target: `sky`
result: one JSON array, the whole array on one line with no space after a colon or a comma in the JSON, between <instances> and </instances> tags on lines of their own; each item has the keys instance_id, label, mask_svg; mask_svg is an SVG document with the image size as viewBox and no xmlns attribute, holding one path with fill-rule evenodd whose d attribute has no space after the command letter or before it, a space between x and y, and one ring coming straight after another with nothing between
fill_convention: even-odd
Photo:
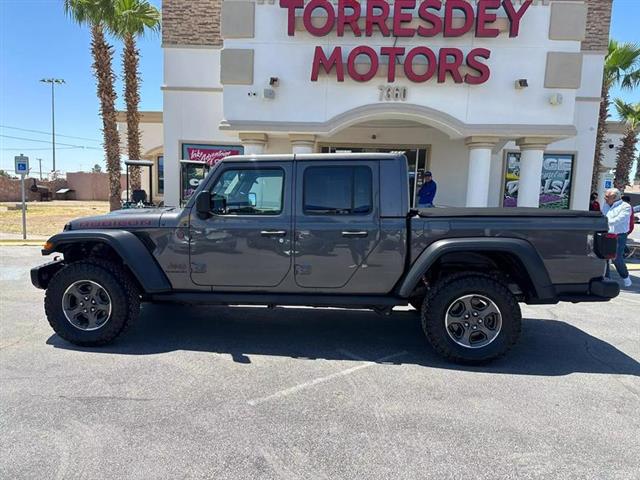
<instances>
[{"instance_id":1,"label":"sky","mask_svg":"<svg viewBox=\"0 0 640 480\"><path fill-rule=\"evenodd\" d=\"M41 158L43 173L52 169L51 136L51 86L38 82L42 78L63 78L67 83L56 87L56 169L64 171L90 170L95 164L100 164L104 170L104 156L101 145L101 122L98 114L99 106L95 90L95 83L91 70L90 36L87 28L76 24L64 15L63 0L0 0L0 169L13 171L14 157L22 153L30 157L32 168L38 169L37 158ZM152 34L139 40L138 46L141 53L141 110L162 110L162 56L160 34ZM614 0L611 34L616 40L640 43L640 0ZM612 98L621 97L630 102L640 102L640 89L632 93L617 91L612 92ZM113 39L116 50L114 57L114 70L119 78L121 70L121 44ZM122 84L119 79L116 87L118 98L117 109L123 109ZM159 8L162 0L150 0Z\"/></svg>"}]
</instances>

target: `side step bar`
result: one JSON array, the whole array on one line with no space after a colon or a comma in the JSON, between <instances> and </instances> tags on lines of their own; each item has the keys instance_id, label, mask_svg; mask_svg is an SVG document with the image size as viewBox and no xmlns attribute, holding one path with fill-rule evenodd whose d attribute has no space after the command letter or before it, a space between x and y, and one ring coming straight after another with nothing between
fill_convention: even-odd
<instances>
[{"instance_id":1,"label":"side step bar","mask_svg":"<svg viewBox=\"0 0 640 480\"><path fill-rule=\"evenodd\" d=\"M174 292L166 294L155 294L148 297L151 302L159 302L180 303L204 305L266 305L271 306L280 305L347 308L370 308L374 309L408 305L408 300L396 297L382 296L352 295L321 295L299 294L269 294L235 293L189 292Z\"/></svg>"}]
</instances>

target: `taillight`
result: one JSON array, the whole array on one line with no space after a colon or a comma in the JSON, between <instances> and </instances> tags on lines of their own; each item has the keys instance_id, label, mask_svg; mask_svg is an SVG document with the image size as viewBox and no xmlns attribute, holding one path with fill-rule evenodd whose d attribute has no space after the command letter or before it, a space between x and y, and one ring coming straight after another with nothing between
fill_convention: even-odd
<instances>
[{"instance_id":1,"label":"taillight","mask_svg":"<svg viewBox=\"0 0 640 480\"><path fill-rule=\"evenodd\" d=\"M617 254L617 242L618 234L608 233L604 236L611 241L615 242L615 249L612 253L611 251L605 253L605 259L610 260L612 260L616 258Z\"/></svg>"},{"instance_id":2,"label":"taillight","mask_svg":"<svg viewBox=\"0 0 640 480\"><path fill-rule=\"evenodd\" d=\"M598 232L595 236L594 249L595 253L601 258L609 260L615 259L617 254L617 243L618 235L612 233Z\"/></svg>"}]
</instances>

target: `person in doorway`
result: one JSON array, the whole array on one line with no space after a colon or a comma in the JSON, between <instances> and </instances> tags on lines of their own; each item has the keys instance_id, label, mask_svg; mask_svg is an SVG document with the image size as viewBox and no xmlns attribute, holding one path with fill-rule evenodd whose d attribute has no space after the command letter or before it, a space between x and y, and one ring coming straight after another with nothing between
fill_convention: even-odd
<instances>
[{"instance_id":1,"label":"person in doorway","mask_svg":"<svg viewBox=\"0 0 640 480\"><path fill-rule=\"evenodd\" d=\"M619 275L623 280L624 287L630 287L632 284L624 259L624 253L629 229L629 225L631 213L631 208L629 204L622 201L620 190L614 188L606 191L605 196L605 204L603 207L603 214L608 218L609 232L617 235L617 247L616 256L613 262ZM610 265L607 261L606 277L610 279Z\"/></svg>"},{"instance_id":2,"label":"person in doorway","mask_svg":"<svg viewBox=\"0 0 640 480\"><path fill-rule=\"evenodd\" d=\"M623 202L627 203L631 208L630 222L629 227L628 235L629 235L634 232L635 226L635 220L633 211L633 207L631 203L631 197L627 195L623 195L621 198Z\"/></svg>"},{"instance_id":3,"label":"person in doorway","mask_svg":"<svg viewBox=\"0 0 640 480\"><path fill-rule=\"evenodd\" d=\"M420 189L418 193L418 208L433 208L434 206L435 197L437 192L437 183L433 180L431 171L427 171L424 175L424 184Z\"/></svg>"},{"instance_id":4,"label":"person in doorway","mask_svg":"<svg viewBox=\"0 0 640 480\"><path fill-rule=\"evenodd\" d=\"M598 200L598 196L596 193L592 193L590 198L589 211L593 211L600 212L601 208L600 204Z\"/></svg>"}]
</instances>

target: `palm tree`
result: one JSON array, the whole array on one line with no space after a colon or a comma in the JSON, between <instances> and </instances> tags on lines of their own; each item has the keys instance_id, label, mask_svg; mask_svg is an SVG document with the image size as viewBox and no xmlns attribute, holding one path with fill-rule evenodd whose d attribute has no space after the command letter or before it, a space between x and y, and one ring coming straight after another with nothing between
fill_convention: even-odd
<instances>
[{"instance_id":1,"label":"palm tree","mask_svg":"<svg viewBox=\"0 0 640 480\"><path fill-rule=\"evenodd\" d=\"M624 89L632 89L640 85L640 46L632 43L620 43L615 40L610 40L607 54L605 58L603 79L595 153L592 181L592 191L598 191L598 179L603 159L602 147L607 133L606 123L609 116L610 99L609 94L612 87L619 85Z\"/></svg>"},{"instance_id":2,"label":"palm tree","mask_svg":"<svg viewBox=\"0 0 640 480\"><path fill-rule=\"evenodd\" d=\"M136 47L136 37L144 35L145 31L157 32L160 28L160 11L146 0L115 0L116 13L112 30L114 34L123 40L124 46L122 55L125 89L125 97L127 116L127 145L129 158L139 160L141 156L139 121L138 107L140 99L139 90L140 77L138 69L139 63L139 52ZM141 184L140 167L132 167L130 171L132 188L139 189Z\"/></svg>"},{"instance_id":3,"label":"palm tree","mask_svg":"<svg viewBox=\"0 0 640 480\"><path fill-rule=\"evenodd\" d=\"M626 131L622 140L622 144L618 151L616 165L616 171L614 179L614 186L622 191L630 184L629 177L636 153L636 147L638 143L638 129L640 126L640 103L632 104L625 103L622 99L615 99L614 104L619 116L626 125Z\"/></svg>"},{"instance_id":4,"label":"palm tree","mask_svg":"<svg viewBox=\"0 0 640 480\"><path fill-rule=\"evenodd\" d=\"M115 104L116 98L114 87L115 76L112 69L113 47L106 42L105 31L112 22L115 15L114 0L64 0L65 13L79 24L88 26L91 31L91 50L93 58L93 69L97 84L97 95L100 102L100 111L103 123L103 141L106 154L107 171L109 175L109 183L110 189L109 200L111 211L121 208L121 188L120 184L121 170L119 142L119 135L117 129Z\"/></svg>"}]
</instances>

